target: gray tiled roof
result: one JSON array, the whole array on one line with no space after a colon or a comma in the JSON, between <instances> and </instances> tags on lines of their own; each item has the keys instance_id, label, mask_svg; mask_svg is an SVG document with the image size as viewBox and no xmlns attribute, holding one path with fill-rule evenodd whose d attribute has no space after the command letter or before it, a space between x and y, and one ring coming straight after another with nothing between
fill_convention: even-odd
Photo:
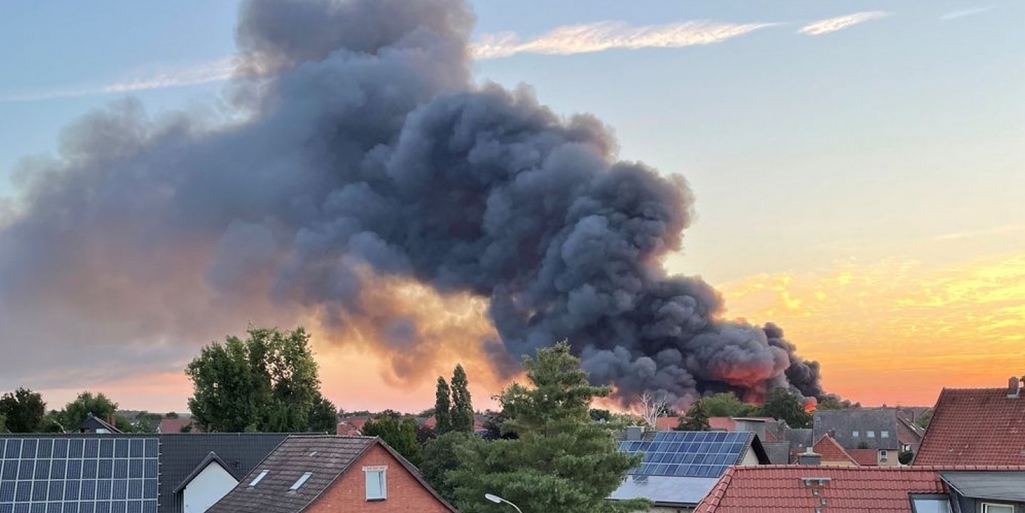
<instances>
[{"instance_id":1,"label":"gray tiled roof","mask_svg":"<svg viewBox=\"0 0 1025 513\"><path fill-rule=\"evenodd\" d=\"M632 475L627 477L621 485L609 498L615 500L627 500L637 498L645 498L651 501L656 506L695 506L715 485L719 478L700 478L692 477L688 478L664 476L648 476Z\"/></svg>"},{"instance_id":2,"label":"gray tiled roof","mask_svg":"<svg viewBox=\"0 0 1025 513\"><path fill-rule=\"evenodd\" d=\"M178 433L158 435L160 439L160 477L159 484L160 512L176 513L183 511L182 493L175 493L176 489L213 453L224 462L227 471L237 479L241 479L288 437L287 433Z\"/></svg>"},{"instance_id":3,"label":"gray tiled roof","mask_svg":"<svg viewBox=\"0 0 1025 513\"><path fill-rule=\"evenodd\" d=\"M339 476L368 449L379 441L375 437L363 437L296 436L290 437L247 475L239 485L208 510L208 513L295 513L301 511L322 493ZM296 492L288 490L303 474L311 471L312 475ZM270 470L255 488L247 485L264 470Z\"/></svg>"},{"instance_id":4,"label":"gray tiled roof","mask_svg":"<svg viewBox=\"0 0 1025 513\"><path fill-rule=\"evenodd\" d=\"M771 464L788 464L790 457L790 442L782 441L784 442L763 442L762 444Z\"/></svg>"},{"instance_id":5,"label":"gray tiled roof","mask_svg":"<svg viewBox=\"0 0 1025 513\"><path fill-rule=\"evenodd\" d=\"M941 479L963 496L978 499L1000 500L1004 501L1025 502L1025 490L1022 485L1025 480L1025 472L989 471L950 471L940 473Z\"/></svg>"},{"instance_id":6,"label":"gray tiled roof","mask_svg":"<svg viewBox=\"0 0 1025 513\"><path fill-rule=\"evenodd\" d=\"M815 412L814 417L813 438L817 440L832 430L834 434L833 438L846 449L867 448L876 449L899 450L901 445L898 439L898 423L895 408L861 408L846 410L820 410ZM885 431L888 436L884 438L881 434ZM853 436L854 431L858 431L858 437ZM870 432L875 436L871 438L867 436Z\"/></svg>"},{"instance_id":7,"label":"gray tiled roof","mask_svg":"<svg viewBox=\"0 0 1025 513\"><path fill-rule=\"evenodd\" d=\"M809 428L794 429L787 428L784 435L786 441L790 443L791 449L801 449L813 446L813 430Z\"/></svg>"}]
</instances>

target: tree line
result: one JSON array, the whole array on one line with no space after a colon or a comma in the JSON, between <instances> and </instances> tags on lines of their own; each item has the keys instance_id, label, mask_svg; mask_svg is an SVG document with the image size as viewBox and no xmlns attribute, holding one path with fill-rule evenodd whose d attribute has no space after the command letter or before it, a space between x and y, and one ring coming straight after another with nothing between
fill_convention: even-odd
<instances>
[{"instance_id":1,"label":"tree line","mask_svg":"<svg viewBox=\"0 0 1025 513\"><path fill-rule=\"evenodd\" d=\"M24 388L20 388L0 396L0 432L23 433L58 433L75 432L85 421L91 415L111 424L124 433L153 432L163 416L159 414L140 412L129 417L118 413L118 404L103 394L86 391L79 393L76 398L59 410L53 409L47 411L47 404L40 393Z\"/></svg>"}]
</instances>

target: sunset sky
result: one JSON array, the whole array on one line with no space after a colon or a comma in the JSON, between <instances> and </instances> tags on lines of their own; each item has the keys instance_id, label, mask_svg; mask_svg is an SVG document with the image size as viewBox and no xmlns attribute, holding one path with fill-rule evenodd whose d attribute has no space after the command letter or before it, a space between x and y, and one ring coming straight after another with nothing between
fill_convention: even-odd
<instances>
[{"instance_id":1,"label":"sunset sky","mask_svg":"<svg viewBox=\"0 0 1025 513\"><path fill-rule=\"evenodd\" d=\"M685 233L683 251L665 260L667 271L703 277L724 295L728 317L780 324L803 357L821 361L826 389L867 405L931 405L942 387L1003 386L1010 375L1025 375L1025 30L1025 2L909 1L681 2L677 0L551 0L543 7L515 0L471 1L476 14L474 79L512 87L527 83L557 114L593 113L616 132L622 159L643 161L663 173L684 175L695 193L697 220ZM226 85L230 77L238 3L229 1L185 0L174 2L23 2L0 5L0 216L17 209L27 163L58 153L64 128L86 114L126 96L137 98L153 118L179 109L230 119ZM314 335L326 395L342 408L420 410L433 403L433 378L459 361L468 362L472 393L482 402L503 385L483 364L482 348L456 348L442 342L458 333L489 334L483 303L463 297L445 297L405 283L384 283L381 289L431 323L434 359L402 380L393 375L398 365L415 366L417 361L397 362L357 341ZM59 357L38 357L31 368L1 370L0 391L23 385L43 392L51 407L58 407L84 388L107 393L126 408L182 412L190 388L181 370L202 344L253 323L276 323L294 319L268 305L230 317L209 340L167 340L140 349L129 339L116 351L95 340L64 341ZM0 328L0 353L24 351L15 335ZM103 353L104 367L81 366L78 358ZM299 318L316 332L317 320Z\"/></svg>"}]
</instances>

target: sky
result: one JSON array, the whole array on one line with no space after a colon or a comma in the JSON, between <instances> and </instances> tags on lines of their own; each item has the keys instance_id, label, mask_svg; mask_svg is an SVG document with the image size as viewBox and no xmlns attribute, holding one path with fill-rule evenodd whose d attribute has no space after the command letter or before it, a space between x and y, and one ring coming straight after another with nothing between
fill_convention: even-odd
<instances>
[{"instance_id":1,"label":"sky","mask_svg":"<svg viewBox=\"0 0 1025 513\"><path fill-rule=\"evenodd\" d=\"M1025 374L1025 64L1024 4L1017 2L923 1L796 1L787 3L551 0L542 12L519 0L472 1L476 16L473 79L507 86L530 85L540 101L560 114L593 113L618 136L619 155L686 178L696 197L697 219L684 235L684 249L664 262L670 272L701 276L722 291L730 317L781 324L803 357L821 361L825 388L864 404L931 405L942 387L1003 386L1008 376ZM34 161L49 159L71 144L64 129L86 114L126 97L136 98L152 117L181 110L227 120L233 116L227 85L231 72L238 3L189 0L151 4L110 0L87 3L66 1L10 3L0 7L0 195L15 210ZM105 392L126 407L156 411L183 410L189 388L181 369L201 342L190 341L183 352L168 340L159 364L133 367L135 360L126 357L119 373L91 372L59 362L17 382L0 378L0 388L26 386L44 391L53 407L86 388ZM433 401L433 380L411 383L392 380L360 345L316 340L326 394L345 409L423 409ZM474 397L487 398L503 385L478 367ZM0 329L0 350L23 350ZM68 362L91 345L68 342ZM480 322L480 305L464 305Z\"/></svg>"}]
</instances>

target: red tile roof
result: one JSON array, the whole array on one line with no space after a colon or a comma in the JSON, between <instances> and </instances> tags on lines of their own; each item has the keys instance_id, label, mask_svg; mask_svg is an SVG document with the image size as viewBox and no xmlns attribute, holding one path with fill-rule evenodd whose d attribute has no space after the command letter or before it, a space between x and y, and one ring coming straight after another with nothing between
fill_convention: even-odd
<instances>
[{"instance_id":1,"label":"red tile roof","mask_svg":"<svg viewBox=\"0 0 1025 513\"><path fill-rule=\"evenodd\" d=\"M847 451L858 464L860 466L879 466L878 459L879 455L877 449L868 448L870 449L849 449Z\"/></svg>"},{"instance_id":2,"label":"red tile roof","mask_svg":"<svg viewBox=\"0 0 1025 513\"><path fill-rule=\"evenodd\" d=\"M1023 470L1025 467L875 467L771 466L731 467L697 507L694 513L739 513L743 512L786 513L797 511L813 512L820 507L828 513L860 513L868 511L912 513L909 493L948 493L938 472L954 470ZM818 496L812 494L812 489L804 484L803 478L829 478L821 488Z\"/></svg>"},{"instance_id":3,"label":"red tile roof","mask_svg":"<svg viewBox=\"0 0 1025 513\"><path fill-rule=\"evenodd\" d=\"M848 462L858 465L857 461L834 439L827 434L821 437L813 446L813 451L822 456L821 460L824 465L832 462Z\"/></svg>"},{"instance_id":4,"label":"red tile roof","mask_svg":"<svg viewBox=\"0 0 1025 513\"><path fill-rule=\"evenodd\" d=\"M157 433L168 434L173 434L185 432L202 432L197 426L193 425L193 419L190 417L184 417L168 418L162 418L157 428ZM183 431L186 426L189 426L189 430Z\"/></svg>"},{"instance_id":5,"label":"red tile roof","mask_svg":"<svg viewBox=\"0 0 1025 513\"><path fill-rule=\"evenodd\" d=\"M767 423L776 420L768 417L740 417L736 418L726 417L709 417L709 423L711 430L736 431L736 419L749 419L765 421ZM655 431L667 431L674 430L679 425L680 417L666 416L656 418ZM777 441L777 437L767 425L766 430L765 442L773 442Z\"/></svg>"},{"instance_id":6,"label":"red tile roof","mask_svg":"<svg viewBox=\"0 0 1025 513\"><path fill-rule=\"evenodd\" d=\"M1025 465L1025 393L1018 398L1007 398L1007 388L975 389L954 389L944 388L940 395L931 420L912 465L986 464L991 465Z\"/></svg>"}]
</instances>

